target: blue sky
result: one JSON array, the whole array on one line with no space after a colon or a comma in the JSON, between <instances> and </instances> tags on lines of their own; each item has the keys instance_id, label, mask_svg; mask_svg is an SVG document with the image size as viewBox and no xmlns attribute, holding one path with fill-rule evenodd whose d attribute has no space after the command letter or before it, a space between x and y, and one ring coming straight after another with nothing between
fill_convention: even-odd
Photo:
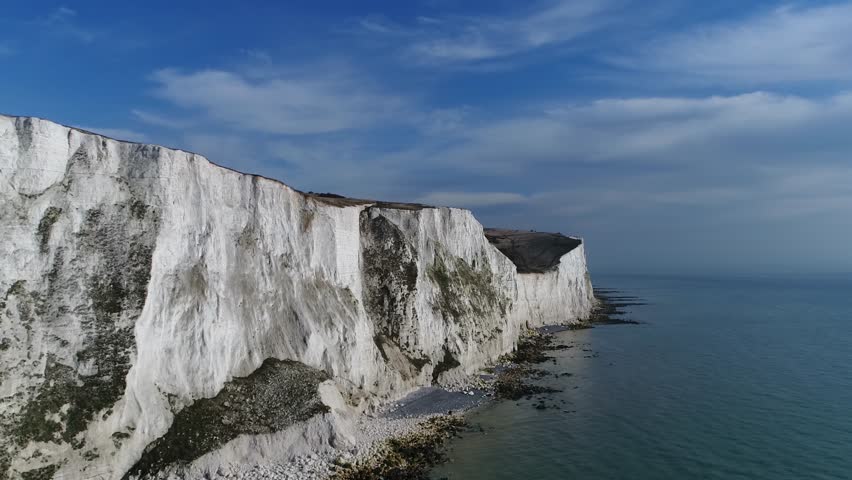
<instances>
[{"instance_id":1,"label":"blue sky","mask_svg":"<svg viewBox=\"0 0 852 480\"><path fill-rule=\"evenodd\" d=\"M593 272L787 272L852 271L852 133L852 2L557 0L462 2L450 0L384 1L234 2L212 0L204 2L15 2L4 6L0 22L0 112L38 116L113 136L188 149L233 168L278 178L300 189L472 208L485 225L556 231L584 236Z\"/></svg>"}]
</instances>

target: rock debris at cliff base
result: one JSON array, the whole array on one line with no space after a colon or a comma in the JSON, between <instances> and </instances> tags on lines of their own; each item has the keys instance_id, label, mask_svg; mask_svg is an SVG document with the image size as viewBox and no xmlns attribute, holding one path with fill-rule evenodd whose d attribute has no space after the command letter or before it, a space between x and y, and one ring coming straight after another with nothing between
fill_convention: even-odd
<instances>
[{"instance_id":1,"label":"rock debris at cliff base","mask_svg":"<svg viewBox=\"0 0 852 480\"><path fill-rule=\"evenodd\" d=\"M248 377L236 378L225 384L222 390L213 398L199 400L177 412L168 432L148 446L140 459L129 471L125 478L146 477L168 468L180 471L180 467L221 446L240 435L252 435L276 432L318 414L328 413L329 408L321 402L317 390L320 383L328 379L328 374L295 362L268 359Z\"/></svg>"}]
</instances>

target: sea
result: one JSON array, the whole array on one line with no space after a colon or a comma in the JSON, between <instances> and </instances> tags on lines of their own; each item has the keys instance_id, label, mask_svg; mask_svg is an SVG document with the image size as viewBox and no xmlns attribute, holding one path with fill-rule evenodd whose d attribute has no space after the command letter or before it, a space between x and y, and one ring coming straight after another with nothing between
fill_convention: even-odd
<instances>
[{"instance_id":1,"label":"sea","mask_svg":"<svg viewBox=\"0 0 852 480\"><path fill-rule=\"evenodd\" d=\"M596 286L619 290L619 295L640 297L642 305L628 307L625 317L642 322L637 325L611 325L556 334L556 341L571 348L552 352L554 360L538 366L552 374L534 382L561 391L521 400L490 403L468 415L472 428L448 443L448 462L432 471L433 479L578 479L582 480L653 479L852 479L852 275L762 276L720 278L609 275L593 277Z\"/></svg>"}]
</instances>

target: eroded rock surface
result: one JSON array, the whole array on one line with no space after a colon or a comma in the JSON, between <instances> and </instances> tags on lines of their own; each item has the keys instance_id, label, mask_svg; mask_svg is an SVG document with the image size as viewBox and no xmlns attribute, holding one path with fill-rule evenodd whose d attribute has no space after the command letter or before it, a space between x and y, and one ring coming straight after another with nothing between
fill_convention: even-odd
<instances>
[{"instance_id":1,"label":"eroded rock surface","mask_svg":"<svg viewBox=\"0 0 852 480\"><path fill-rule=\"evenodd\" d=\"M181 462L215 470L217 462L257 462L261 451L278 455L312 442L346 442L345 416L369 410L421 386L452 381L511 351L524 327L571 322L588 317L594 305L582 244L564 253L543 273L528 273L491 244L470 211L350 199L299 192L279 182L218 167L197 154L162 147L121 142L40 119L0 116L0 447L0 478L121 478L129 472L142 474ZM197 429L201 418L209 419L209 429Z\"/></svg>"}]
</instances>

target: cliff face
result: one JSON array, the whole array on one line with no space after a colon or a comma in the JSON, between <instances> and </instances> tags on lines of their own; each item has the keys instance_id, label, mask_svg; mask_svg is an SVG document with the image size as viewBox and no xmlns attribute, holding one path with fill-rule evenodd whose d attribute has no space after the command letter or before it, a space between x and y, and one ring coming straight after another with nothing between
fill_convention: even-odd
<instances>
[{"instance_id":1,"label":"cliff face","mask_svg":"<svg viewBox=\"0 0 852 480\"><path fill-rule=\"evenodd\" d=\"M522 325L525 321L530 328L565 323L586 317L594 305L593 290L587 268L583 243L580 239L564 236L560 234L499 229L485 229L485 236L494 245L516 265L518 274L516 278L518 293L515 311L516 318Z\"/></svg>"},{"instance_id":2,"label":"cliff face","mask_svg":"<svg viewBox=\"0 0 852 480\"><path fill-rule=\"evenodd\" d=\"M37 119L0 116L0 446L0 478L86 478L97 474L108 479L151 472L173 462L190 461L236 439L282 432L347 410L360 411L419 386L442 382L472 372L513 348L522 327L576 321L589 315L593 300L581 244L560 256L558 262L542 273L519 273L515 264L488 240L470 211L323 198L302 193L276 181L221 168L196 154L154 146L122 142Z\"/></svg>"}]
</instances>

